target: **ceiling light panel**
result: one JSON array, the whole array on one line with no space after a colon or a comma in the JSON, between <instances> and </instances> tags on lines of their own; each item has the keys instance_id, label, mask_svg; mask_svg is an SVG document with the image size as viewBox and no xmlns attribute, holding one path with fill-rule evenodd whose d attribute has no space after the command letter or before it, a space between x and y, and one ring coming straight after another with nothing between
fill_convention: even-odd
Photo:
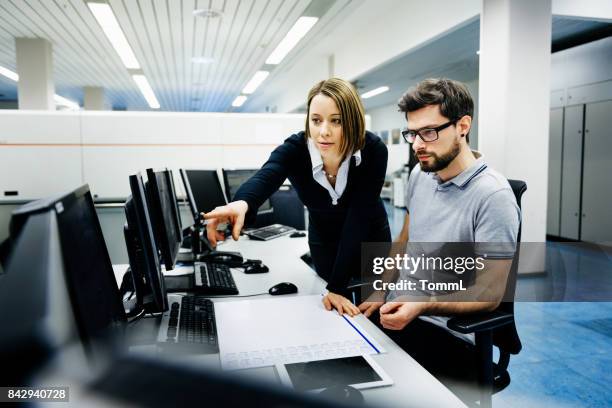
<instances>
[{"instance_id":1,"label":"ceiling light panel","mask_svg":"<svg viewBox=\"0 0 612 408\"><path fill-rule=\"evenodd\" d=\"M266 60L266 64L275 65L280 63L285 57L299 42L318 21L318 17L309 17L301 16L296 22L272 53Z\"/></svg>"},{"instance_id":2,"label":"ceiling light panel","mask_svg":"<svg viewBox=\"0 0 612 408\"><path fill-rule=\"evenodd\" d=\"M250 94L254 92L268 76L270 72L266 71L257 71L251 79L247 84L242 91L243 94Z\"/></svg>"},{"instance_id":3,"label":"ceiling light panel","mask_svg":"<svg viewBox=\"0 0 612 408\"><path fill-rule=\"evenodd\" d=\"M140 65L133 52L111 8L108 4L102 3L89 2L87 5L96 19L113 47L121 59L126 68L131 69L140 69Z\"/></svg>"},{"instance_id":4,"label":"ceiling light panel","mask_svg":"<svg viewBox=\"0 0 612 408\"><path fill-rule=\"evenodd\" d=\"M159 109L160 105L146 77L143 75L136 74L138 75L132 75L133 79L136 83L148 104L150 108L155 109Z\"/></svg>"},{"instance_id":5,"label":"ceiling light panel","mask_svg":"<svg viewBox=\"0 0 612 408\"><path fill-rule=\"evenodd\" d=\"M19 75L11 70L10 70L7 68L0 66L0 75L4 75L3 76L16 82L18 82L19 78Z\"/></svg>"},{"instance_id":6,"label":"ceiling light panel","mask_svg":"<svg viewBox=\"0 0 612 408\"><path fill-rule=\"evenodd\" d=\"M360 96L364 99L367 99L374 96L381 94L388 91L390 87L386 86L382 86L369 91L364 93Z\"/></svg>"},{"instance_id":7,"label":"ceiling light panel","mask_svg":"<svg viewBox=\"0 0 612 408\"><path fill-rule=\"evenodd\" d=\"M234 107L238 107L242 106L247 99L247 96L241 95L239 96L238 96L233 100L232 105Z\"/></svg>"}]
</instances>

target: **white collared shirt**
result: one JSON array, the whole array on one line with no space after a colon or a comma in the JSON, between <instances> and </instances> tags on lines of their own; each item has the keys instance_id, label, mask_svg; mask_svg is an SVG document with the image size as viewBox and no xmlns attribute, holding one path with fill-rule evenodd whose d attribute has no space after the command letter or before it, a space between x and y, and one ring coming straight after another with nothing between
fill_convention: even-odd
<instances>
[{"instance_id":1,"label":"white collared shirt","mask_svg":"<svg viewBox=\"0 0 612 408\"><path fill-rule=\"evenodd\" d=\"M312 165L312 171L314 180L327 190L332 200L332 205L337 205L338 200L342 195L346 187L351 157L355 157L356 161L356 166L359 166L361 162L361 153L359 149L351 156L346 158L339 167L336 177L335 187L332 187L323 170L323 163L322 158L312 139L308 137L308 149Z\"/></svg>"}]
</instances>

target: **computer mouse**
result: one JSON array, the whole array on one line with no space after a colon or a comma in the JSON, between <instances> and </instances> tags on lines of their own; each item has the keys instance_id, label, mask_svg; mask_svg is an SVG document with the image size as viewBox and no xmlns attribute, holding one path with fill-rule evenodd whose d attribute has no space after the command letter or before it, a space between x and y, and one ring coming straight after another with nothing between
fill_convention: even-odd
<instances>
[{"instance_id":1,"label":"computer mouse","mask_svg":"<svg viewBox=\"0 0 612 408\"><path fill-rule=\"evenodd\" d=\"M297 286L292 283L287 282L283 282L276 285L275 285L269 289L269 294L272 295L280 295L297 293L299 291L298 290Z\"/></svg>"},{"instance_id":2,"label":"computer mouse","mask_svg":"<svg viewBox=\"0 0 612 408\"><path fill-rule=\"evenodd\" d=\"M339 385L328 387L318 394L332 400L346 402L352 404L362 405L364 402L364 398L361 392L355 388L349 385Z\"/></svg>"},{"instance_id":3,"label":"computer mouse","mask_svg":"<svg viewBox=\"0 0 612 408\"><path fill-rule=\"evenodd\" d=\"M307 235L303 232L296 231L291 234L290 233L290 238L295 238L304 237Z\"/></svg>"},{"instance_id":4,"label":"computer mouse","mask_svg":"<svg viewBox=\"0 0 612 408\"><path fill-rule=\"evenodd\" d=\"M247 274L251 274L264 273L269 272L269 268L265 265L260 263L254 263L247 265L244 269L244 273Z\"/></svg>"}]
</instances>

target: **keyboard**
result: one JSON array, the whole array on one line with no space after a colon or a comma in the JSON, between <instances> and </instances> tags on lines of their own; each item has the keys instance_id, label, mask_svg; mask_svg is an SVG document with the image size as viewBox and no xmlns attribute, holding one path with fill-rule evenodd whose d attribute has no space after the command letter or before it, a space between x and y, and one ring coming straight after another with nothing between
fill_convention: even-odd
<instances>
[{"instance_id":1,"label":"keyboard","mask_svg":"<svg viewBox=\"0 0 612 408\"><path fill-rule=\"evenodd\" d=\"M194 290L200 294L217 295L234 295L239 293L235 282L232 276L230 269L227 265L215 263L203 262L194 262L195 281Z\"/></svg>"},{"instance_id":2,"label":"keyboard","mask_svg":"<svg viewBox=\"0 0 612 408\"><path fill-rule=\"evenodd\" d=\"M163 347L174 347L198 353L218 353L217 333L213 302L204 297L196 295L181 296L175 295L168 295L170 306L169 311L164 313L158 335L158 342Z\"/></svg>"},{"instance_id":3,"label":"keyboard","mask_svg":"<svg viewBox=\"0 0 612 408\"><path fill-rule=\"evenodd\" d=\"M275 224L263 227L245 232L250 238L254 239L267 241L276 238L289 234L295 231L295 228L290 227L279 224Z\"/></svg>"}]
</instances>

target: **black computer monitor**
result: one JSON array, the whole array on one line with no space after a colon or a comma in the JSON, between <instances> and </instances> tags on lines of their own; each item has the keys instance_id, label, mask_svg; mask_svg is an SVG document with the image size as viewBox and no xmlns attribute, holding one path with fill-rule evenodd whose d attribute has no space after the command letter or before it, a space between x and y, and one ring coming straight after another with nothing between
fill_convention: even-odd
<instances>
[{"instance_id":1,"label":"black computer monitor","mask_svg":"<svg viewBox=\"0 0 612 408\"><path fill-rule=\"evenodd\" d=\"M182 238L180 226L177 225L178 221L176 213L176 198L173 192L168 172L155 172L151 169L147 169L147 178L146 189L149 214L156 240L158 249L160 250L166 270L172 270L174 266Z\"/></svg>"},{"instance_id":2,"label":"black computer monitor","mask_svg":"<svg viewBox=\"0 0 612 408\"><path fill-rule=\"evenodd\" d=\"M226 192L228 197L228 201L232 201L236 193L242 184L252 177L258 170L256 169L223 169L224 180ZM258 210L258 214L260 214L273 211L269 200L265 200Z\"/></svg>"},{"instance_id":3,"label":"black computer monitor","mask_svg":"<svg viewBox=\"0 0 612 408\"><path fill-rule=\"evenodd\" d=\"M194 221L194 223L198 223L200 218L199 212L195 203L195 200L193 196L193 193L190 186L185 169L180 169L179 171L183 185L185 190L186 196Z\"/></svg>"},{"instance_id":4,"label":"black computer monitor","mask_svg":"<svg viewBox=\"0 0 612 408\"><path fill-rule=\"evenodd\" d=\"M174 182L174 179L172 171L167 169L162 172L165 174L167 180L170 187L171 200L174 204L173 211L175 218L176 234L180 242L182 235L182 222L180 214L180 210Z\"/></svg>"},{"instance_id":5,"label":"black computer monitor","mask_svg":"<svg viewBox=\"0 0 612 408\"><path fill-rule=\"evenodd\" d=\"M25 219L17 234L10 237L10 251L5 261L6 273L0 280L0 327L5 328L0 337L0 360L11 369L0 370L0 384L29 384L30 377L47 359L51 353L72 341L77 331L65 282L59 235L54 211L49 209L45 212L34 214Z\"/></svg>"},{"instance_id":6,"label":"black computer monitor","mask_svg":"<svg viewBox=\"0 0 612 408\"><path fill-rule=\"evenodd\" d=\"M129 176L131 195L126 202L125 209L127 222L124 228L131 272L137 296L137 304L147 312L154 313L168 310L168 306L165 287L151 221L149 214L143 182L140 174Z\"/></svg>"},{"instance_id":7,"label":"black computer monitor","mask_svg":"<svg viewBox=\"0 0 612 408\"><path fill-rule=\"evenodd\" d=\"M41 220L38 215L48 213L56 215L44 222L55 223L59 240L52 245L58 245L60 249L66 287L79 336L87 351L91 353L97 351L99 345L105 348L115 342L108 343L110 339L117 339L125 326L126 318L111 262L88 185L85 185L69 193L53 198L40 200L26 205L14 211L11 219L10 230L11 237L18 237L30 220ZM44 257L45 253L39 253L33 248L25 257ZM14 252L8 259L11 266L16 261ZM27 291L23 291L24 299L29 295Z\"/></svg>"},{"instance_id":8,"label":"black computer monitor","mask_svg":"<svg viewBox=\"0 0 612 408\"><path fill-rule=\"evenodd\" d=\"M225 205L227 202L220 183L216 170L185 170L185 172L187 183L190 187L196 208L198 213L205 212L209 212L216 207Z\"/></svg>"}]
</instances>

